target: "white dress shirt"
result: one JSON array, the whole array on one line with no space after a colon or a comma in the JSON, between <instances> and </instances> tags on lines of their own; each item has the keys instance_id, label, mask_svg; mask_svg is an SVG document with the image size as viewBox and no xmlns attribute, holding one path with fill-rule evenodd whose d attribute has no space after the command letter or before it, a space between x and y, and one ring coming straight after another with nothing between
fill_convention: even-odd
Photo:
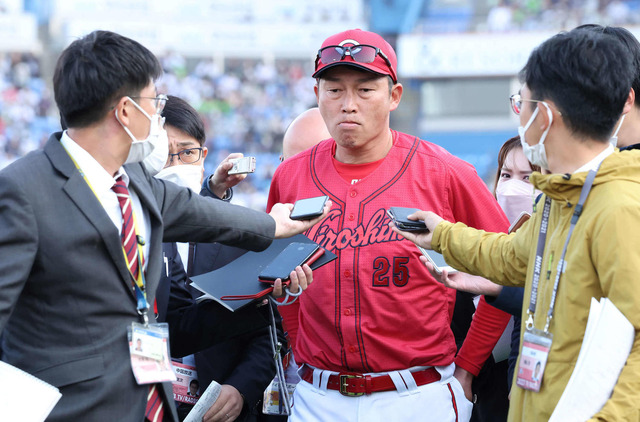
<instances>
[{"instance_id":1,"label":"white dress shirt","mask_svg":"<svg viewBox=\"0 0 640 422\"><path fill-rule=\"evenodd\" d=\"M129 177L122 166L113 178L90 154L68 136L67 131L64 131L61 139L61 143L80 169L101 204L120 234L122 227L122 211L117 197L112 188L115 183L117 178L121 176L126 186L129 187ZM144 262L144 269L147 265L147 258L149 250L149 236L151 230L148 211L142 208L140 200L134 190L129 190L133 206L133 212L135 223L136 234L146 240L143 246Z\"/></svg>"},{"instance_id":2,"label":"white dress shirt","mask_svg":"<svg viewBox=\"0 0 640 422\"><path fill-rule=\"evenodd\" d=\"M612 144L608 143L607 147L600 153L595 157L587 163L582 166L575 171L574 170L574 174L580 172L587 172L591 170L596 170L602 161L607 157L614 152L614 148Z\"/></svg>"}]
</instances>

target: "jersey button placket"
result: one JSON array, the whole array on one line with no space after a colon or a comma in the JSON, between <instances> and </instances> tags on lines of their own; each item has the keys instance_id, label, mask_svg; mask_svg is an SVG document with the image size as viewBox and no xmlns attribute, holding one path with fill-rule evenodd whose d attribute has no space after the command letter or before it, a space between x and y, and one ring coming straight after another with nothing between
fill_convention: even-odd
<instances>
[{"instance_id":1,"label":"jersey button placket","mask_svg":"<svg viewBox=\"0 0 640 422\"><path fill-rule=\"evenodd\" d=\"M349 367L357 367L362 365L361 360L358 354L360 347L358 343L357 332L357 328L354 324L354 318L356 314L356 308L353 307L356 300L355 283L355 279L358 275L357 268L353 268L356 251L352 244L353 236L359 225L359 210L361 198L358 192L355 188L351 187L347 190L345 200L342 229L350 231L349 241L349 245L341 250L340 287L340 294L342 314L340 326L343 340L346 363Z\"/></svg>"}]
</instances>

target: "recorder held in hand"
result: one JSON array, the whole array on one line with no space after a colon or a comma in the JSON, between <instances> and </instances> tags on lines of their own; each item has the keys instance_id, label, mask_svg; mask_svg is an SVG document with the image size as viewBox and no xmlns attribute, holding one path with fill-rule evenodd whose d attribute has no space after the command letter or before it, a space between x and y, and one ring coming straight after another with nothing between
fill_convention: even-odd
<instances>
[{"instance_id":1,"label":"recorder held in hand","mask_svg":"<svg viewBox=\"0 0 640 422\"><path fill-rule=\"evenodd\" d=\"M228 160L234 165L228 172L229 175L242 174L251 173L255 172L256 162L255 157L249 156L245 157Z\"/></svg>"}]
</instances>

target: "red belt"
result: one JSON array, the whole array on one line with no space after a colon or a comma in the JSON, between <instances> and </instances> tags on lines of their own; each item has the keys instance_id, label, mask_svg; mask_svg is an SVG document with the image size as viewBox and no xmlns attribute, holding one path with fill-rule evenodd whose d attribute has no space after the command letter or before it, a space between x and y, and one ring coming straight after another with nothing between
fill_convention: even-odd
<instances>
[{"instance_id":1,"label":"red belt","mask_svg":"<svg viewBox=\"0 0 640 422\"><path fill-rule=\"evenodd\" d=\"M352 373L341 373L337 375L330 375L327 385L328 389L339 391L342 395L349 396L357 396L368 395L374 392L391 391L396 390L395 384L389 375L383 375L375 376ZM422 386L440 380L442 376L432 367L411 373L417 385ZM300 372L301 379L312 384L313 384L313 369L304 365Z\"/></svg>"}]
</instances>

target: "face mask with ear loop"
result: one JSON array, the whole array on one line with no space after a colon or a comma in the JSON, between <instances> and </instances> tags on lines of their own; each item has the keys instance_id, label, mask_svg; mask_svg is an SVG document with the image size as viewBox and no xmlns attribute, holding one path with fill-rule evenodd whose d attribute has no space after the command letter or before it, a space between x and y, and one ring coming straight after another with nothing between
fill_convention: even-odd
<instances>
[{"instance_id":1,"label":"face mask with ear loop","mask_svg":"<svg viewBox=\"0 0 640 422\"><path fill-rule=\"evenodd\" d=\"M521 213L525 211L532 215L534 201L540 191L536 190L533 185L523 180L515 179L511 179L505 180L501 179L496 186L496 198L498 203L504 212L511 224L515 222Z\"/></svg>"},{"instance_id":2,"label":"face mask with ear loop","mask_svg":"<svg viewBox=\"0 0 640 422\"><path fill-rule=\"evenodd\" d=\"M115 117L128 135L133 140L125 164L144 162L145 166L152 176L162 170L167 160L169 151L167 131L163 128L165 119L156 113L152 117L134 101L129 97L127 97L141 113L150 120L150 127L148 136L143 140L137 140L131 132L120 120L116 109Z\"/></svg>"},{"instance_id":3,"label":"face mask with ear loop","mask_svg":"<svg viewBox=\"0 0 640 422\"><path fill-rule=\"evenodd\" d=\"M173 182L183 187L187 187L197 194L200 193L203 175L203 167L199 165L186 164L188 165L176 165L165 168L155 175L156 178Z\"/></svg>"},{"instance_id":4,"label":"face mask with ear loop","mask_svg":"<svg viewBox=\"0 0 640 422\"><path fill-rule=\"evenodd\" d=\"M532 146L529 145L525 140L525 134L535 119L539 111L539 107L537 107L527 123L525 127L519 126L518 131L524 154L531 164L540 166L543 169L548 169L548 162L544 145L544 141L551 127L553 120L553 115L550 108L546 102L543 101L539 102L546 107L549 120L548 128L543 133L538 143Z\"/></svg>"},{"instance_id":5,"label":"face mask with ear loop","mask_svg":"<svg viewBox=\"0 0 640 422\"><path fill-rule=\"evenodd\" d=\"M626 114L621 116L620 122L612 137L610 138L610 142L613 146L614 148L617 147L618 137L618 133L626 116Z\"/></svg>"}]
</instances>

